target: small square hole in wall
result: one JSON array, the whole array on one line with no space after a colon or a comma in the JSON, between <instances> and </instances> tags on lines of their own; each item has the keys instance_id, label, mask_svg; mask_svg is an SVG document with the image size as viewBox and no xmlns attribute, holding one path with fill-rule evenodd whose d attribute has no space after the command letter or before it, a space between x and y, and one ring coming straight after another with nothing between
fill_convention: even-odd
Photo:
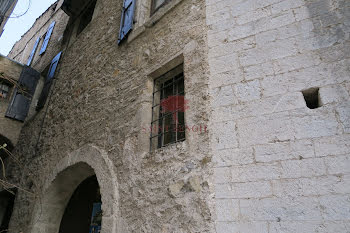
<instances>
[{"instance_id":1,"label":"small square hole in wall","mask_svg":"<svg viewBox=\"0 0 350 233\"><path fill-rule=\"evenodd\" d=\"M314 109L318 108L322 106L321 103L319 95L319 88L312 88L302 91L302 93L304 97L306 104L309 109Z\"/></svg>"}]
</instances>

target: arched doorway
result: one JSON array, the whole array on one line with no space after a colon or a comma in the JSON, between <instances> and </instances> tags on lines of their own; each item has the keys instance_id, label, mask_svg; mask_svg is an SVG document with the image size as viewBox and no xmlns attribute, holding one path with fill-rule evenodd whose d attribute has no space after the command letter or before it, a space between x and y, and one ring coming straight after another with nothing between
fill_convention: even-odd
<instances>
[{"instance_id":1,"label":"arched doorway","mask_svg":"<svg viewBox=\"0 0 350 233\"><path fill-rule=\"evenodd\" d=\"M107 153L91 145L87 145L82 148L72 153L57 163L56 167L52 168L52 173L48 175L46 181L43 185L41 196L37 199L28 232L33 233L72 233L70 232L79 233L75 230L66 231L72 221L69 216L75 215L82 204L74 201L76 195L81 197L81 190L92 189L91 196L95 196L98 189L101 197L103 215L98 217L102 223L101 233L126 233L119 211L119 205L118 186L116 174L113 169L113 163L108 157ZM84 203L96 203L97 198L90 198ZM84 217L84 224L86 230L88 220ZM79 207L72 207L74 202ZM85 213L85 215L89 214L91 217L91 213ZM84 212L90 212L88 209Z\"/></svg>"},{"instance_id":2,"label":"arched doorway","mask_svg":"<svg viewBox=\"0 0 350 233\"><path fill-rule=\"evenodd\" d=\"M87 233L89 232L98 233L102 223L101 199L99 185L95 175L86 179L77 187L69 201L67 205L63 216L61 221L59 233Z\"/></svg>"}]
</instances>

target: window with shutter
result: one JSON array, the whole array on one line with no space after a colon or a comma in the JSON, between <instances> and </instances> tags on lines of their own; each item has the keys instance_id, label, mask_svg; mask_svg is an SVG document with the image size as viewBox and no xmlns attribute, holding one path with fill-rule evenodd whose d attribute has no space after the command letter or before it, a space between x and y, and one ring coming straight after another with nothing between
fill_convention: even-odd
<instances>
[{"instance_id":1,"label":"window with shutter","mask_svg":"<svg viewBox=\"0 0 350 233\"><path fill-rule=\"evenodd\" d=\"M120 27L120 31L119 35L118 44L120 44L126 37L133 27L133 22L135 6L135 0L124 0Z\"/></svg>"},{"instance_id":2,"label":"window with shutter","mask_svg":"<svg viewBox=\"0 0 350 233\"><path fill-rule=\"evenodd\" d=\"M53 21L49 27L44 40L42 46L40 50L40 55L41 55L46 51L49 41L55 25L55 20L54 23Z\"/></svg>"},{"instance_id":3,"label":"window with shutter","mask_svg":"<svg viewBox=\"0 0 350 233\"><path fill-rule=\"evenodd\" d=\"M21 74L18 84L15 90L9 107L6 113L6 117L7 117L21 121L24 121L28 113L32 98L36 88L38 81L40 77L40 73L29 67L24 67Z\"/></svg>"},{"instance_id":4,"label":"window with shutter","mask_svg":"<svg viewBox=\"0 0 350 233\"><path fill-rule=\"evenodd\" d=\"M49 93L52 83L53 78L61 56L61 52L55 56L50 65L50 66L45 82L43 89L39 98L38 103L36 109L37 111L43 108L46 102L47 96L48 98Z\"/></svg>"},{"instance_id":5,"label":"window with shutter","mask_svg":"<svg viewBox=\"0 0 350 233\"><path fill-rule=\"evenodd\" d=\"M33 59L38 45L40 40L40 37L38 37L36 41L29 57L27 62L27 66L30 66Z\"/></svg>"}]
</instances>

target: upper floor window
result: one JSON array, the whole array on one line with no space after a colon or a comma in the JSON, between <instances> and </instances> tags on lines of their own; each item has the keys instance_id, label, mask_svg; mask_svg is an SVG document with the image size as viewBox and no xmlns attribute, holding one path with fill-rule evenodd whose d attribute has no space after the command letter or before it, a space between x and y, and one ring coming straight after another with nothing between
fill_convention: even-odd
<instances>
[{"instance_id":1,"label":"upper floor window","mask_svg":"<svg viewBox=\"0 0 350 233\"><path fill-rule=\"evenodd\" d=\"M81 16L79 25L77 31L77 35L81 33L91 21L93 17L93 15L95 8L96 4L96 0L94 0L89 3L84 11Z\"/></svg>"},{"instance_id":2,"label":"upper floor window","mask_svg":"<svg viewBox=\"0 0 350 233\"><path fill-rule=\"evenodd\" d=\"M2 98L7 99L9 96L10 91L11 87L9 84L5 82L0 80L0 98Z\"/></svg>"},{"instance_id":3,"label":"upper floor window","mask_svg":"<svg viewBox=\"0 0 350 233\"><path fill-rule=\"evenodd\" d=\"M151 131L151 150L163 147L170 144L185 140L185 121L184 114L186 107L186 102L184 98L185 94L184 89L184 85L183 66L181 65L158 78L154 82L154 84L152 114Z\"/></svg>"},{"instance_id":4,"label":"upper floor window","mask_svg":"<svg viewBox=\"0 0 350 233\"><path fill-rule=\"evenodd\" d=\"M167 3L171 1L172 0L152 0L151 14L155 13L157 10Z\"/></svg>"}]
</instances>

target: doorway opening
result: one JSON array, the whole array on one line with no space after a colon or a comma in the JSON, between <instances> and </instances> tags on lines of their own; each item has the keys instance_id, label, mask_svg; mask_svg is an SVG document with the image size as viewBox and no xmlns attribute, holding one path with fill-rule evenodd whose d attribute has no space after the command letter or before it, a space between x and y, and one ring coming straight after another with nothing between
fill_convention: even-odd
<instances>
[{"instance_id":1,"label":"doorway opening","mask_svg":"<svg viewBox=\"0 0 350 233\"><path fill-rule=\"evenodd\" d=\"M99 185L95 175L88 178L81 182L75 190L70 199L65 209L61 222L60 226L59 233L72 233L70 232L79 233L98 233L101 228L102 217L101 204L101 198Z\"/></svg>"},{"instance_id":2,"label":"doorway opening","mask_svg":"<svg viewBox=\"0 0 350 233\"><path fill-rule=\"evenodd\" d=\"M7 232L9 227L9 225L13 210L15 198L16 192L17 194L17 189L11 189L10 192L6 190L0 192L0 219L1 223L0 228L0 232Z\"/></svg>"}]
</instances>

